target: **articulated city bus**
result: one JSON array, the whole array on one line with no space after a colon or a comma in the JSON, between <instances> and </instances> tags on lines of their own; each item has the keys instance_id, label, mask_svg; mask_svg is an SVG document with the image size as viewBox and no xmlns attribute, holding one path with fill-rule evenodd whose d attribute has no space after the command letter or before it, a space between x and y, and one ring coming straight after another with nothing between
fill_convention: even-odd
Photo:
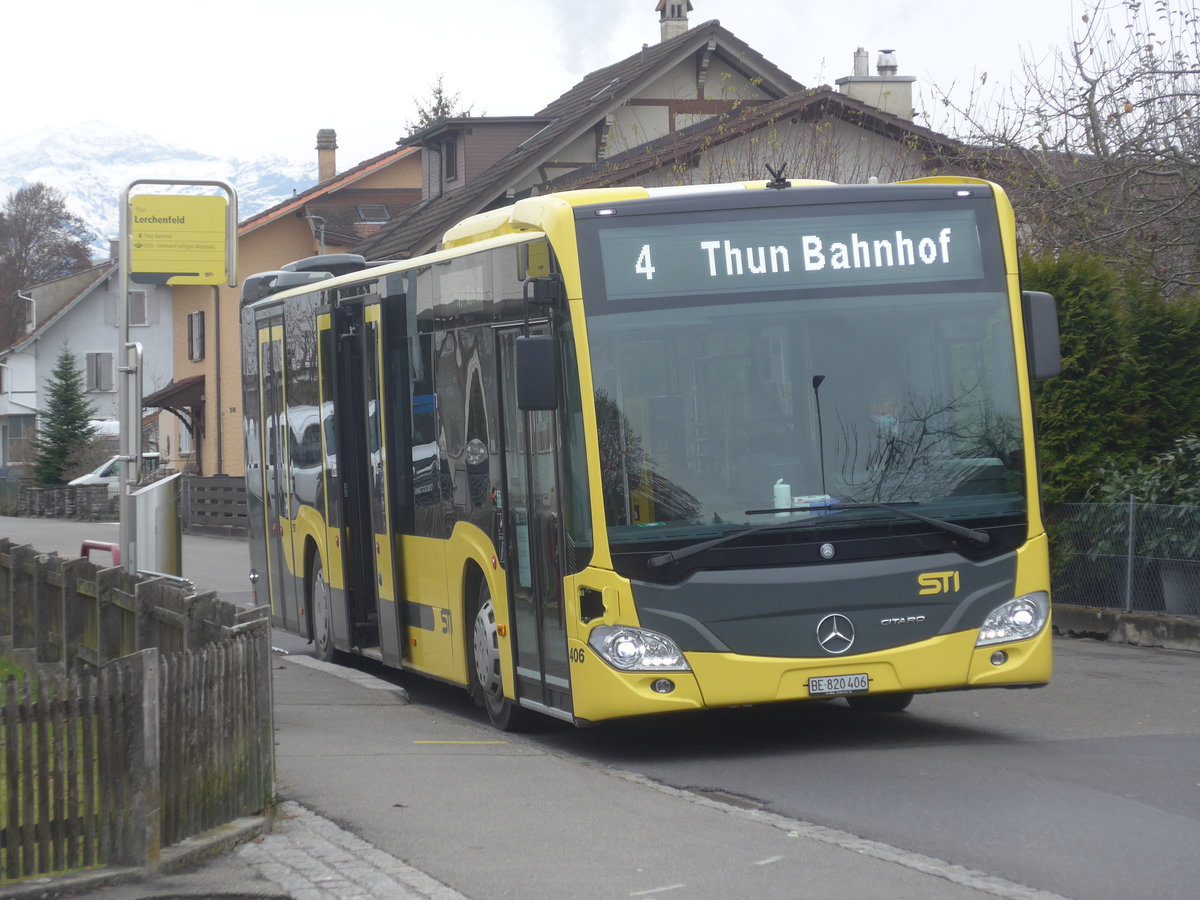
<instances>
[{"instance_id":1,"label":"articulated city bus","mask_svg":"<svg viewBox=\"0 0 1200 900\"><path fill-rule=\"evenodd\" d=\"M1045 685L1052 668L1047 539L1041 519L1030 384L1058 371L1058 336L1051 297L1019 290L1014 215L1000 187L970 178L932 178L884 186L779 181L668 189L617 188L532 197L464 221L447 232L439 252L377 265L351 255L318 256L246 280L241 317L253 576L276 625L309 637L321 658L352 652L469 688L498 728L516 728L529 710L581 724L619 717L785 701L842 698L861 710L901 710L917 692Z\"/></svg>"}]
</instances>

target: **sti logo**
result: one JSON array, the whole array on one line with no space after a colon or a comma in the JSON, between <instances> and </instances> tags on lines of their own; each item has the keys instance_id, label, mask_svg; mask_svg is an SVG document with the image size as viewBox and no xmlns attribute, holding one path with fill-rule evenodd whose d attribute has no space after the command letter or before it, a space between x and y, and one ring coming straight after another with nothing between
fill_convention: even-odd
<instances>
[{"instance_id":1,"label":"sti logo","mask_svg":"<svg viewBox=\"0 0 1200 900\"><path fill-rule=\"evenodd\" d=\"M943 593L958 592L960 588L959 571L942 571L940 572L932 572L920 573L917 577L918 584L921 586L920 595L934 595Z\"/></svg>"}]
</instances>

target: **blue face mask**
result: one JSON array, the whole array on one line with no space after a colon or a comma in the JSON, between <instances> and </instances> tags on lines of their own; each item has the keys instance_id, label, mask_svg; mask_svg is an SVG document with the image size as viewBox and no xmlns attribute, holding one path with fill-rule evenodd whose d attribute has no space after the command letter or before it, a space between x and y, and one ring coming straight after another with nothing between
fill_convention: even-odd
<instances>
[{"instance_id":1,"label":"blue face mask","mask_svg":"<svg viewBox=\"0 0 1200 900\"><path fill-rule=\"evenodd\" d=\"M897 423L897 419L891 415L873 415L870 419L882 430L890 429L895 427Z\"/></svg>"}]
</instances>

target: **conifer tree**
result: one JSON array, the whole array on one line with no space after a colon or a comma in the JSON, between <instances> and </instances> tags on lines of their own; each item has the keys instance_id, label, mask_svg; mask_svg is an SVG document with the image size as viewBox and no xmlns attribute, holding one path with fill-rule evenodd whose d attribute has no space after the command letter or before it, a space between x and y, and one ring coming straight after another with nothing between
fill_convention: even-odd
<instances>
[{"instance_id":1,"label":"conifer tree","mask_svg":"<svg viewBox=\"0 0 1200 900\"><path fill-rule=\"evenodd\" d=\"M42 485L63 484L77 461L89 448L94 437L94 429L88 421L96 416L95 406L86 398L84 380L73 353L64 343L46 385L46 399L44 411L39 417L38 433L35 440L32 473L35 483Z\"/></svg>"},{"instance_id":2,"label":"conifer tree","mask_svg":"<svg viewBox=\"0 0 1200 900\"><path fill-rule=\"evenodd\" d=\"M473 106L462 107L459 93L451 93L444 85L444 75L438 74L436 82L430 85L430 95L425 99L413 98L417 111L416 119L406 122L407 133L406 137L410 137L443 121L452 118L468 117L472 115Z\"/></svg>"}]
</instances>

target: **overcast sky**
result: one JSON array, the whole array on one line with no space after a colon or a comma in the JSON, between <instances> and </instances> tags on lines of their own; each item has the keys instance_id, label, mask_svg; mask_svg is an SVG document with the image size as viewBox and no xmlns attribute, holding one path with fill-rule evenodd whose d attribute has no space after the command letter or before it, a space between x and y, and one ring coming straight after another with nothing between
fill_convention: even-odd
<instances>
[{"instance_id":1,"label":"overcast sky","mask_svg":"<svg viewBox=\"0 0 1200 900\"><path fill-rule=\"evenodd\" d=\"M9 0L0 11L7 84L0 101L0 139L94 119L207 153L245 158L269 154L315 162L315 134L322 127L338 131L340 169L390 149L415 117L416 99L427 99L437 75L477 115L531 115L589 73L660 40L655 0L212 0L186 4L160 0L56 0ZM850 73L855 47L869 49L872 71L879 49L895 49L901 73L918 77L918 108L930 97L929 86L966 88L985 71L991 84L1006 83L1026 57L1042 58L1052 46L1064 46L1085 5L1084 0L1010 0L989 6L961 0L693 0L692 26L713 18L804 85L829 84Z\"/></svg>"}]
</instances>

